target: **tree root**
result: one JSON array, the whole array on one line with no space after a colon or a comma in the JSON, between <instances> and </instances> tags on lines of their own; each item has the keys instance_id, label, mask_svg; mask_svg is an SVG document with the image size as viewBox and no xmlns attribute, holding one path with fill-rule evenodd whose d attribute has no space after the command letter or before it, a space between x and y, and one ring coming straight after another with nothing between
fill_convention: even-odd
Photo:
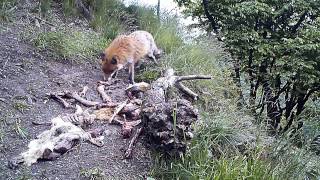
<instances>
[{"instance_id":1,"label":"tree root","mask_svg":"<svg viewBox=\"0 0 320 180\"><path fill-rule=\"evenodd\" d=\"M77 94L77 92L72 92L74 93L69 92L65 92L64 97L71 98L75 99L76 100L86 106L96 106L102 103L99 102L91 101L85 99Z\"/></svg>"},{"instance_id":2,"label":"tree root","mask_svg":"<svg viewBox=\"0 0 320 180\"><path fill-rule=\"evenodd\" d=\"M135 144L138 138L142 132L143 128L141 126L140 129L139 127L130 141L129 145L124 155L124 158L127 159L132 157L132 152Z\"/></svg>"},{"instance_id":3,"label":"tree root","mask_svg":"<svg viewBox=\"0 0 320 180\"><path fill-rule=\"evenodd\" d=\"M119 105L118 106L115 111L111 118L109 119L109 123L113 123L112 122L116 115L118 115L121 110L126 106L129 101L130 100L125 100L124 102Z\"/></svg>"},{"instance_id":4,"label":"tree root","mask_svg":"<svg viewBox=\"0 0 320 180\"><path fill-rule=\"evenodd\" d=\"M111 102L112 101L110 97L110 96L107 95L104 90L105 89L105 85L98 83L97 90L99 94L100 94L103 101L104 102Z\"/></svg>"},{"instance_id":5,"label":"tree root","mask_svg":"<svg viewBox=\"0 0 320 180\"><path fill-rule=\"evenodd\" d=\"M50 97L48 98L51 98L61 103L62 103L63 107L66 108L72 108L72 106L62 98L58 95L53 93L46 94Z\"/></svg>"}]
</instances>

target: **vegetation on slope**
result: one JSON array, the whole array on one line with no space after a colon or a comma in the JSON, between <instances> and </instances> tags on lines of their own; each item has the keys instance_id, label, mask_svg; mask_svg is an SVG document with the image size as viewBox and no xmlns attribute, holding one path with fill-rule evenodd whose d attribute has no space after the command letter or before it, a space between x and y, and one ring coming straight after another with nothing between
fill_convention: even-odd
<instances>
[{"instance_id":1,"label":"vegetation on slope","mask_svg":"<svg viewBox=\"0 0 320 180\"><path fill-rule=\"evenodd\" d=\"M164 13L159 20L155 14L154 8L135 5L126 7L118 0L88 0L86 5L92 9L93 19L88 20L90 25L96 32L85 32L64 27L37 34L33 41L38 48L49 47L54 56L58 56L70 60L77 58L85 59L97 55L118 33L125 33L136 25L141 29L151 32L155 37L157 44L167 53L161 60L161 67L147 67L144 72L136 74L138 79L151 81L159 76L159 71L171 66L180 74L208 74L214 77L211 81L198 81L187 84L198 93L202 97L197 103L201 113L201 121L195 125L196 134L185 155L169 160L160 155L156 156L155 164L151 176L162 179L313 179L319 178L320 172L319 157L314 154L319 153L319 147L316 142L319 137L320 124L319 119L319 101L304 101L302 110L297 113L298 106L294 106L288 109L289 116L283 111L280 125L282 129L277 136L269 137L265 134L269 127L264 124L265 119L273 119L266 98L262 99L264 103L258 101L258 95L266 95L267 88L261 78L268 76L269 86L276 91L270 94L281 93L271 100L282 103L289 97L293 99L291 103L298 104L299 98L306 97L317 80L318 54L317 47L318 20L308 23L296 32L288 34L290 22L298 18L294 12L301 15L304 10L294 6L293 11L289 5L274 3L268 4L284 7L275 12L265 6L267 1L259 3L244 1L242 5L235 1L218 1L207 4L211 14L215 17L219 27L213 24L208 30L214 29L218 34L222 27L222 34L227 38L225 47L214 39L208 37L196 39L191 43L185 45L181 37L176 17ZM274 33L266 31L269 38L264 37L265 24L269 17L282 12L284 22L278 26L284 28ZM198 16L207 20L202 4L189 1L178 1L187 7L188 13L194 16ZM65 0L60 2L64 11L64 16L78 17L83 15L76 8L74 0ZM40 14L49 21L50 5L55 2L49 0L42 0L40 4ZM257 111L256 106L260 109L267 106L266 116L254 116L250 113ZM265 62L277 58L274 66L267 66L268 73L261 71ZM237 65L241 59L241 71L235 72L237 83L232 76L233 65ZM241 94L249 102L249 106L238 107ZM292 123L290 127L294 127L303 121L303 125L299 128L293 128L294 132L285 130L292 117ZM294 53L282 55L287 50L281 46L289 47ZM257 31L253 25L257 18L260 23ZM316 98L316 92L312 92L307 99ZM201 21L206 28L211 21ZM307 94L299 92L297 87L301 87ZM249 83L245 83L241 80L244 76ZM293 13L292 17L286 16L287 13ZM313 8L311 3L307 8Z\"/></svg>"}]
</instances>

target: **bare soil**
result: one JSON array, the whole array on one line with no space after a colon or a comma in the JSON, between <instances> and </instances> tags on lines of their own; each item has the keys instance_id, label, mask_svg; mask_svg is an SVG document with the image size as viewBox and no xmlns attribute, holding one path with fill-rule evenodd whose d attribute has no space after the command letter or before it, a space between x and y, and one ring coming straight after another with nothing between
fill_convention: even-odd
<instances>
[{"instance_id":1,"label":"bare soil","mask_svg":"<svg viewBox=\"0 0 320 180\"><path fill-rule=\"evenodd\" d=\"M23 34L24 28L14 23L2 23L0 27L0 143L0 179L89 179L82 174L96 168L103 170L103 179L144 179L151 167L151 162L150 153L142 144L141 140L138 142L133 154L133 158L128 160L122 159L124 151L128 144L129 139L122 139L119 126L115 126L102 122L95 122L95 126L102 126L108 132L105 136L104 142L104 146L99 148L88 143L83 143L76 147L71 151L54 161L41 161L29 167L22 166L14 170L8 168L7 161L16 156L27 149L28 143L40 133L49 127L32 125L31 121L50 121L52 118L64 113L72 113L72 110L65 109L57 102L46 97L46 93L53 92L60 92L65 90L76 91L81 91L83 86L87 85L90 89L87 94L87 99L92 100L101 99L95 90L97 81L102 80L102 73L99 66L98 59L85 63L72 63L69 61L59 61L53 59L45 52L41 52L30 43L23 38ZM126 74L119 75L121 81L114 86L107 88L107 92L115 102L120 102L125 99L124 90L127 86ZM24 132L26 137L23 136Z\"/></svg>"}]
</instances>

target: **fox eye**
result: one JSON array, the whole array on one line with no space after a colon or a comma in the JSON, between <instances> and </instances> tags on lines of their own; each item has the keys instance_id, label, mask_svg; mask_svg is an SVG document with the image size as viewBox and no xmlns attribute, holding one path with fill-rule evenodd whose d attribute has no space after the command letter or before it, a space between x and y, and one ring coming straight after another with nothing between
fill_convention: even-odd
<instances>
[{"instance_id":1,"label":"fox eye","mask_svg":"<svg viewBox=\"0 0 320 180\"><path fill-rule=\"evenodd\" d=\"M100 53L100 57L103 61L105 58L106 54L104 53Z\"/></svg>"},{"instance_id":2,"label":"fox eye","mask_svg":"<svg viewBox=\"0 0 320 180\"><path fill-rule=\"evenodd\" d=\"M117 60L114 56L111 61L111 64L116 65L117 64Z\"/></svg>"}]
</instances>

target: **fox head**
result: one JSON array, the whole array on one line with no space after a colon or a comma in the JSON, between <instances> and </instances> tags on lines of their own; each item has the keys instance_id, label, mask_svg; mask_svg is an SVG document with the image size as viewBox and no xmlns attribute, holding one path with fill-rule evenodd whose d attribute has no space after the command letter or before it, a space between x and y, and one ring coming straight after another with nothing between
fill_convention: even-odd
<instances>
[{"instance_id":1,"label":"fox head","mask_svg":"<svg viewBox=\"0 0 320 180\"><path fill-rule=\"evenodd\" d=\"M108 77L112 76L117 71L121 69L122 69L123 65L119 63L120 61L120 57L116 55L111 55L109 56L104 52L100 54L102 70L105 74Z\"/></svg>"}]
</instances>

